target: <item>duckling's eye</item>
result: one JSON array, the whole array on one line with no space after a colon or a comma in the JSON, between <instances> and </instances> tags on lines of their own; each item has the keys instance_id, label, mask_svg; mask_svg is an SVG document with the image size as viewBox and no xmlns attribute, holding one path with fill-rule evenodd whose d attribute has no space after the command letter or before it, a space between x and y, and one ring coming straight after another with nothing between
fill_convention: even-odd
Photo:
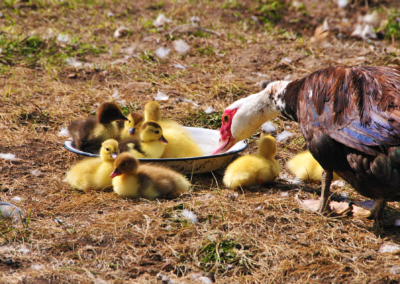
<instances>
[{"instance_id":1,"label":"duckling's eye","mask_svg":"<svg viewBox=\"0 0 400 284\"><path fill-rule=\"evenodd\" d=\"M126 166L128 164L124 162L123 164L122 162L122 166Z\"/></svg>"},{"instance_id":2,"label":"duckling's eye","mask_svg":"<svg viewBox=\"0 0 400 284\"><path fill-rule=\"evenodd\" d=\"M131 120L128 120L128 123L131 123Z\"/></svg>"},{"instance_id":3,"label":"duckling's eye","mask_svg":"<svg viewBox=\"0 0 400 284\"><path fill-rule=\"evenodd\" d=\"M159 131L155 131L155 134L159 134Z\"/></svg>"},{"instance_id":4,"label":"duckling's eye","mask_svg":"<svg viewBox=\"0 0 400 284\"><path fill-rule=\"evenodd\" d=\"M106 147L106 151L109 151L111 149L107 148Z\"/></svg>"},{"instance_id":5,"label":"duckling's eye","mask_svg":"<svg viewBox=\"0 0 400 284\"><path fill-rule=\"evenodd\" d=\"M225 123L228 123L229 119L229 116L227 115L226 114L223 118Z\"/></svg>"}]
</instances>

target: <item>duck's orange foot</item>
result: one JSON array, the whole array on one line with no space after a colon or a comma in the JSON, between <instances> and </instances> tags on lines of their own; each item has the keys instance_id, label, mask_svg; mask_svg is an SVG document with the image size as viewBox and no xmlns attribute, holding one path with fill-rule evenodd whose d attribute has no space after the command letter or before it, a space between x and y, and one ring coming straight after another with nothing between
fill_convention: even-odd
<instances>
[{"instance_id":1,"label":"duck's orange foot","mask_svg":"<svg viewBox=\"0 0 400 284\"><path fill-rule=\"evenodd\" d=\"M258 184L261 185L264 183L262 179L257 179Z\"/></svg>"}]
</instances>

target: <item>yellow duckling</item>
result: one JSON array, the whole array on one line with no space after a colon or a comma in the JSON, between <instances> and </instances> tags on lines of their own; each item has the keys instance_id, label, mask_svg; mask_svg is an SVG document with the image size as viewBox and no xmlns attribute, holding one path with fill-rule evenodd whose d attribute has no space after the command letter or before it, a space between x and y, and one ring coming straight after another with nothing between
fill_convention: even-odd
<instances>
[{"instance_id":1,"label":"yellow duckling","mask_svg":"<svg viewBox=\"0 0 400 284\"><path fill-rule=\"evenodd\" d=\"M164 136L168 141L168 145L166 145L164 152L161 158L175 158L194 157L203 156L205 155L203 151L191 138L186 135L182 134L180 131L173 128L169 128L164 130Z\"/></svg>"},{"instance_id":2,"label":"yellow duckling","mask_svg":"<svg viewBox=\"0 0 400 284\"><path fill-rule=\"evenodd\" d=\"M116 193L121 196L135 198L143 197L142 198L152 199L167 195L175 197L189 190L191 184L184 176L176 172L166 168L146 165L139 166L138 160L128 153L122 153L115 161L114 170L111 174L113 188Z\"/></svg>"},{"instance_id":3,"label":"yellow duckling","mask_svg":"<svg viewBox=\"0 0 400 284\"><path fill-rule=\"evenodd\" d=\"M160 158L163 154L165 149L168 142L163 135L163 130L158 123L152 121L148 121L143 124L141 128L140 139L141 137L141 147L146 155L146 158Z\"/></svg>"},{"instance_id":4,"label":"yellow duckling","mask_svg":"<svg viewBox=\"0 0 400 284\"><path fill-rule=\"evenodd\" d=\"M69 125L68 130L72 137L76 149L90 151L96 152L101 146L102 142L108 139L119 139L119 128L116 121L119 120L128 120L117 105L113 103L103 103L99 108L97 112L97 117L90 117L85 120L74 121Z\"/></svg>"},{"instance_id":5,"label":"yellow duckling","mask_svg":"<svg viewBox=\"0 0 400 284\"><path fill-rule=\"evenodd\" d=\"M304 181L321 181L321 177L323 170L319 163L316 161L309 151L304 152L300 153L295 156L287 162L286 167L298 178ZM333 181L341 178L335 173L333 173Z\"/></svg>"},{"instance_id":6,"label":"yellow duckling","mask_svg":"<svg viewBox=\"0 0 400 284\"><path fill-rule=\"evenodd\" d=\"M227 167L223 180L225 185L230 188L236 188L240 186L245 187L271 182L279 175L280 167L277 161L273 159L276 154L277 150L275 143L275 140L272 136L268 135L261 138L258 147L258 153L255 155L245 155L237 159Z\"/></svg>"},{"instance_id":7,"label":"yellow duckling","mask_svg":"<svg viewBox=\"0 0 400 284\"><path fill-rule=\"evenodd\" d=\"M174 129L182 134L187 136L194 141L194 139L189 132L178 123L172 120L168 119L162 119L161 117L161 113L159 103L155 101L151 101L145 104L144 113L145 121L153 121L157 122L162 128L164 132L168 129Z\"/></svg>"},{"instance_id":8,"label":"yellow duckling","mask_svg":"<svg viewBox=\"0 0 400 284\"><path fill-rule=\"evenodd\" d=\"M129 152L130 153L136 158L146 158L146 155L142 148L141 142L139 139L131 138L130 139L126 139L119 143L119 148L121 153L125 152Z\"/></svg>"},{"instance_id":9,"label":"yellow duckling","mask_svg":"<svg viewBox=\"0 0 400 284\"><path fill-rule=\"evenodd\" d=\"M115 139L109 139L104 141L100 150L100 158L88 158L81 161L72 167L64 180L64 181L77 188L81 190L95 189L99 190L108 187L112 185L112 181L110 175L114 168L114 161L117 157L119 153L118 143Z\"/></svg>"},{"instance_id":10,"label":"yellow duckling","mask_svg":"<svg viewBox=\"0 0 400 284\"><path fill-rule=\"evenodd\" d=\"M180 125L174 121L165 119L161 119L161 114L158 102L150 101L145 106L145 121L155 121L162 127L164 135L168 142L164 152L161 158L179 158L190 157L205 156L204 151L196 144L194 139L190 133Z\"/></svg>"},{"instance_id":11,"label":"yellow duckling","mask_svg":"<svg viewBox=\"0 0 400 284\"><path fill-rule=\"evenodd\" d=\"M139 139L140 137L140 128L144 120L144 118L142 114L134 112L132 112L127 116L128 120L124 122L124 125L122 131L121 129L120 137L120 141L122 141L130 138L134 138Z\"/></svg>"}]
</instances>

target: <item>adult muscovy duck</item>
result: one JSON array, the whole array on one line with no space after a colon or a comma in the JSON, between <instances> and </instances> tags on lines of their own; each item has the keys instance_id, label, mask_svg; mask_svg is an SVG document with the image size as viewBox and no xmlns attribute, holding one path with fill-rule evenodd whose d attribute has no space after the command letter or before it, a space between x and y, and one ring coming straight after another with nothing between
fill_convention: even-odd
<instances>
[{"instance_id":1,"label":"adult muscovy duck","mask_svg":"<svg viewBox=\"0 0 400 284\"><path fill-rule=\"evenodd\" d=\"M371 218L381 219L387 201L400 201L400 70L389 67L329 67L315 72L301 79L293 81L278 81L268 84L263 91L237 101L227 108L223 113L219 144L212 154L224 153L237 142L250 136L265 122L279 115L298 122L308 148L314 157L324 169L322 177L322 194L318 212L328 212L330 208L328 204L329 192L333 171L352 185L360 194L376 201L371 213Z\"/></svg>"}]
</instances>

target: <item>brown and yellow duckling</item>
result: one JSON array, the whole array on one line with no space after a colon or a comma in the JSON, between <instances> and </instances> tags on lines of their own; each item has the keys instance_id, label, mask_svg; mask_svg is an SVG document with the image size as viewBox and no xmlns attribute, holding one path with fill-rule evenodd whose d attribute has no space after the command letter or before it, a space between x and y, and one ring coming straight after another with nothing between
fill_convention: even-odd
<instances>
[{"instance_id":1,"label":"brown and yellow duckling","mask_svg":"<svg viewBox=\"0 0 400 284\"><path fill-rule=\"evenodd\" d=\"M132 112L127 116L128 120L124 122L124 124L120 134L120 141L124 141L124 140L133 138L140 139L140 128L144 121L144 118L142 114L136 112Z\"/></svg>"},{"instance_id":2,"label":"brown and yellow duckling","mask_svg":"<svg viewBox=\"0 0 400 284\"><path fill-rule=\"evenodd\" d=\"M121 196L133 198L140 198L153 199L164 196L169 196L176 197L188 191L191 184L184 176L176 172L166 168L156 166L144 165L140 165L137 159L128 153L122 153L115 161L114 170L111 175L114 192Z\"/></svg>"},{"instance_id":3,"label":"brown and yellow duckling","mask_svg":"<svg viewBox=\"0 0 400 284\"><path fill-rule=\"evenodd\" d=\"M125 152L129 152L130 153L136 158L146 158L146 153L143 151L142 146L140 139L132 138L128 138L130 139L126 139L119 143L119 148L121 153Z\"/></svg>"},{"instance_id":4,"label":"brown and yellow duckling","mask_svg":"<svg viewBox=\"0 0 400 284\"><path fill-rule=\"evenodd\" d=\"M108 139L119 139L119 129L116 120L128 120L122 113L119 107L113 103L103 103L99 108L97 112L97 117L90 117L84 120L73 121L69 126L68 130L73 139L74 145L76 149L97 152L103 142Z\"/></svg>"}]
</instances>

